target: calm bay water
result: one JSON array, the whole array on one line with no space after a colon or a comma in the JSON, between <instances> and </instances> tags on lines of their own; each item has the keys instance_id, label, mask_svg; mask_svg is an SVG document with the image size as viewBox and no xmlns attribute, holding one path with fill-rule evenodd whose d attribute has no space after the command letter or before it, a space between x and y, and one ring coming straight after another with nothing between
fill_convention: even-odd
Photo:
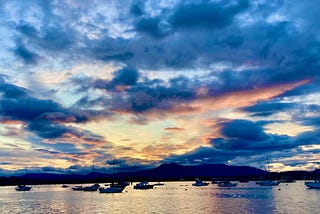
<instances>
[{"instance_id":1,"label":"calm bay water","mask_svg":"<svg viewBox=\"0 0 320 214\"><path fill-rule=\"evenodd\" d=\"M4 187L0 187L0 213L78 213L183 213L260 213L320 213L320 190L307 189L302 181L297 181L299 182L286 184L282 183L276 187L260 187L253 182L245 183L239 183L237 187L229 188L220 188L215 185L211 184L205 187L193 187L191 182L166 182L164 186L158 186L150 190L135 190L132 185L126 188L123 193L117 194L99 194L99 192L76 192L71 189L72 185L67 189L63 189L58 185L33 186L32 192L16 192L13 186Z\"/></svg>"}]
</instances>

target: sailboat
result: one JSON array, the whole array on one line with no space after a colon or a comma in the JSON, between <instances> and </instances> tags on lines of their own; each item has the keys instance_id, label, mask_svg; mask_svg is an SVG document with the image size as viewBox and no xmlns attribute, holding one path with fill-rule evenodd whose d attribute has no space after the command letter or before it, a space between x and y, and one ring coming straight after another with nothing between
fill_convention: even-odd
<instances>
[{"instance_id":1,"label":"sailboat","mask_svg":"<svg viewBox=\"0 0 320 214\"><path fill-rule=\"evenodd\" d=\"M24 191L29 191L33 188L31 186L27 186L23 184L19 185L18 184L15 188L16 191L21 191L26 192ZM25 175L27 175L27 166L26 169Z\"/></svg>"},{"instance_id":2,"label":"sailboat","mask_svg":"<svg viewBox=\"0 0 320 214\"><path fill-rule=\"evenodd\" d=\"M265 180L258 181L255 183L261 186L277 186L281 183L280 182L276 180L267 179ZM267 165L266 170L270 178L270 170L268 158L267 159Z\"/></svg>"},{"instance_id":3,"label":"sailboat","mask_svg":"<svg viewBox=\"0 0 320 214\"><path fill-rule=\"evenodd\" d=\"M128 186L128 183L126 182L112 182L109 187L100 187L99 190L100 193L122 193L126 186ZM113 176L115 173L115 166L114 168L115 163L113 163ZM114 160L115 162L115 158L114 156Z\"/></svg>"},{"instance_id":4,"label":"sailboat","mask_svg":"<svg viewBox=\"0 0 320 214\"><path fill-rule=\"evenodd\" d=\"M313 181L305 181L305 185L309 188L314 189L320 189L320 179L316 179ZM316 162L319 166L320 164L319 162Z\"/></svg>"}]
</instances>

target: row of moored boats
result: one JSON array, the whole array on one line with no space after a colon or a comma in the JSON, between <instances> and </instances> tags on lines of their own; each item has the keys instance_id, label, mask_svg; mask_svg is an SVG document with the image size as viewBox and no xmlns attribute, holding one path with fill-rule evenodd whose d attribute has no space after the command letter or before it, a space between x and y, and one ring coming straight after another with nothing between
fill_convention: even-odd
<instances>
[{"instance_id":1,"label":"row of moored boats","mask_svg":"<svg viewBox=\"0 0 320 214\"><path fill-rule=\"evenodd\" d=\"M71 188L75 191L87 191L91 192L98 191L101 193L120 193L130 184L127 182L116 182L118 183L113 183L108 186L104 187L102 187L98 184L94 184L89 186L75 186ZM145 181L137 184L132 187L135 189L142 189L144 190L149 189L153 189L155 185L156 186L162 186L165 184L159 182L155 184L150 184L149 182ZM278 186L280 183L280 181L272 180L263 180L261 181L256 181L256 185L257 184L261 186ZM212 181L212 184L216 184L220 187L236 187L238 183L234 182L226 181ZM320 179L318 180L310 181L306 181L305 184L307 187L316 189L320 189ZM31 186L23 185L19 185L15 187L16 192L17 191L29 191L33 188ZM206 182L201 180L197 178L193 184L191 185L194 186L208 186L210 182ZM64 184L60 187L64 188L68 188L69 186Z\"/></svg>"},{"instance_id":2,"label":"row of moored boats","mask_svg":"<svg viewBox=\"0 0 320 214\"><path fill-rule=\"evenodd\" d=\"M278 186L280 183L280 181L276 180L263 180L259 181L256 181L255 183L261 186ZM238 183L234 182L226 181L212 181L212 184L216 184L220 187L233 187L237 186ZM319 189L320 189L320 179L312 181L305 181L305 185L310 188ZM195 183L191 184L194 186L207 186L210 184L207 182L205 182L199 179L196 179ZM294 182L292 179L291 183Z\"/></svg>"}]
</instances>

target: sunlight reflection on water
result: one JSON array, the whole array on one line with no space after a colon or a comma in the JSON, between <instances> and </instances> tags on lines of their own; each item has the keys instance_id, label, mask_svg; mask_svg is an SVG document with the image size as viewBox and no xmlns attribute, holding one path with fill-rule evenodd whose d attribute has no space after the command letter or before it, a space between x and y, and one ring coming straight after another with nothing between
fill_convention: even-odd
<instances>
[{"instance_id":1,"label":"sunlight reflection on water","mask_svg":"<svg viewBox=\"0 0 320 214\"><path fill-rule=\"evenodd\" d=\"M281 184L276 187L263 187L257 186L254 182L246 183L239 183L237 187L233 188L220 188L215 185L211 184L205 187L196 187L192 186L192 182L167 182L165 186L159 186L151 190L134 190L132 186L127 187L123 193L117 194L100 194L97 192L73 192L71 188L65 189L60 188L60 185L34 186L32 192L16 192L13 187L0 187L0 213L109 213L205 213L317 213L320 209L320 190L311 190L306 188L301 180L295 183Z\"/></svg>"}]
</instances>

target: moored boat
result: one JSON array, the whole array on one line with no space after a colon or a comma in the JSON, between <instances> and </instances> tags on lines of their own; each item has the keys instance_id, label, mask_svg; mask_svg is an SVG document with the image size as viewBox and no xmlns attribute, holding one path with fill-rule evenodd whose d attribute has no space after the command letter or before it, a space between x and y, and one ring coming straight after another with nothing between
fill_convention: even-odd
<instances>
[{"instance_id":1,"label":"moored boat","mask_svg":"<svg viewBox=\"0 0 320 214\"><path fill-rule=\"evenodd\" d=\"M219 182L218 185L220 187L233 187L237 186L237 183L232 183L229 181L221 181L223 182Z\"/></svg>"},{"instance_id":2,"label":"moored boat","mask_svg":"<svg viewBox=\"0 0 320 214\"><path fill-rule=\"evenodd\" d=\"M316 179L318 180L310 181L307 182L306 180L305 184L307 187L315 189L320 189L320 180Z\"/></svg>"},{"instance_id":3,"label":"moored boat","mask_svg":"<svg viewBox=\"0 0 320 214\"><path fill-rule=\"evenodd\" d=\"M142 182L141 182L135 185L134 184L134 189L143 189L141 190L149 189L153 189L154 185L150 184L146 181Z\"/></svg>"},{"instance_id":4,"label":"moored boat","mask_svg":"<svg viewBox=\"0 0 320 214\"><path fill-rule=\"evenodd\" d=\"M81 186L75 186L71 188L75 191L82 191L83 189L83 187Z\"/></svg>"},{"instance_id":5,"label":"moored boat","mask_svg":"<svg viewBox=\"0 0 320 214\"><path fill-rule=\"evenodd\" d=\"M124 189L125 188L119 187L107 187L105 188L101 187L100 189L99 187L99 192L102 193L122 193Z\"/></svg>"},{"instance_id":6,"label":"moored boat","mask_svg":"<svg viewBox=\"0 0 320 214\"><path fill-rule=\"evenodd\" d=\"M130 185L130 183L125 181L117 181L119 182L114 182L110 184L110 187L122 188L126 188L125 187Z\"/></svg>"},{"instance_id":7,"label":"moored boat","mask_svg":"<svg viewBox=\"0 0 320 214\"><path fill-rule=\"evenodd\" d=\"M15 187L15 190L18 191L29 191L33 188L30 186L23 185L19 185Z\"/></svg>"},{"instance_id":8,"label":"moored boat","mask_svg":"<svg viewBox=\"0 0 320 214\"><path fill-rule=\"evenodd\" d=\"M63 188L68 188L69 186L65 184L64 184L60 187Z\"/></svg>"},{"instance_id":9,"label":"moored boat","mask_svg":"<svg viewBox=\"0 0 320 214\"><path fill-rule=\"evenodd\" d=\"M191 185L194 186L206 186L210 184L207 182L205 182L201 180L198 178L194 181L196 182Z\"/></svg>"},{"instance_id":10,"label":"moored boat","mask_svg":"<svg viewBox=\"0 0 320 214\"><path fill-rule=\"evenodd\" d=\"M88 191L93 192L98 190L100 186L99 184L92 184L94 185L83 187L82 190L84 191Z\"/></svg>"}]
</instances>

